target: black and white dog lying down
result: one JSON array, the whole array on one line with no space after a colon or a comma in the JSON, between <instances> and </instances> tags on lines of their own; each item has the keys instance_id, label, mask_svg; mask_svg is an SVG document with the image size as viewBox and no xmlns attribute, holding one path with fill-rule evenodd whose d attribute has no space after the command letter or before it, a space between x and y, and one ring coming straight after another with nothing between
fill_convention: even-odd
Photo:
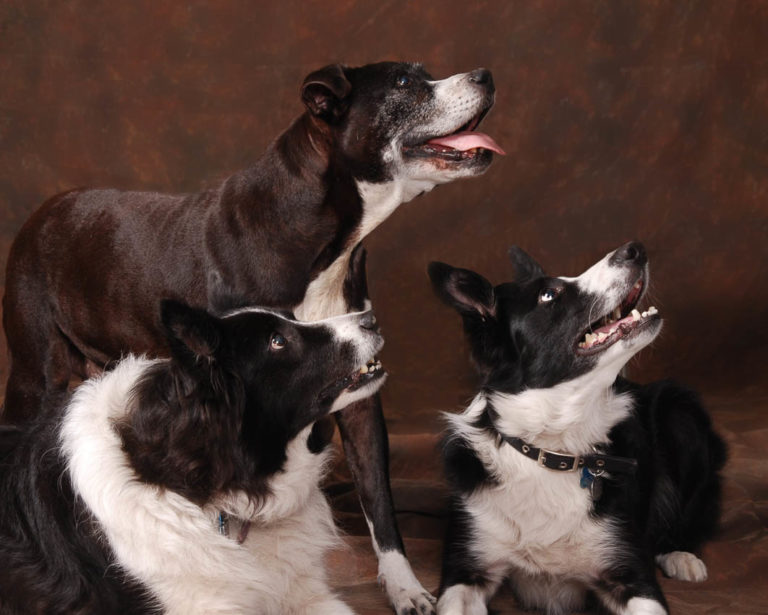
<instances>
[{"instance_id":1,"label":"black and white dog lying down","mask_svg":"<svg viewBox=\"0 0 768 615\"><path fill-rule=\"evenodd\" d=\"M666 600L656 579L654 561L669 577L693 581L706 579L706 565L694 554L714 532L719 515L720 485L718 474L726 459L725 445L711 429L710 420L695 394L668 380L640 386L617 376L629 359L658 335L662 322L656 308L637 308L648 286L648 259L641 243L629 243L614 251L577 278L548 277L526 253L514 247L510 253L517 268L515 281L494 287L478 273L433 262L428 270L437 294L461 314L474 361L483 379L481 390L462 414L448 416L449 425L444 444L444 461L452 493L451 518L444 555L438 612L443 615L487 613L487 603L506 578L521 606L559 615L588 606L617 615L659 615L667 613Z\"/></svg>"},{"instance_id":2,"label":"black and white dog lying down","mask_svg":"<svg viewBox=\"0 0 768 615\"><path fill-rule=\"evenodd\" d=\"M173 358L155 361L130 355L109 372L78 387L63 411L2 434L0 489L0 614L13 614L252 613L269 614L298 613L335 615L353 612L332 594L325 581L323 555L336 539L331 511L318 485L329 455L310 438L314 420L377 392L386 376L375 356L384 343L370 310L310 323L299 322L265 309L242 309L220 318L176 302L163 302L162 315Z\"/></svg>"}]
</instances>

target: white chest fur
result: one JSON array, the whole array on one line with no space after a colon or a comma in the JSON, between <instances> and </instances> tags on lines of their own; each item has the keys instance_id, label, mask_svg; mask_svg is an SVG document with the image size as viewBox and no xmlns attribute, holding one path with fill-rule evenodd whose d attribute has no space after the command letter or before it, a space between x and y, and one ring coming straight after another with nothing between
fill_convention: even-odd
<instances>
[{"instance_id":1,"label":"white chest fur","mask_svg":"<svg viewBox=\"0 0 768 615\"><path fill-rule=\"evenodd\" d=\"M497 482L496 486L485 487L463 497L464 505L471 516L474 536L473 549L488 570L504 577L512 565L531 574L574 575L594 576L598 573L615 541L615 531L610 522L591 517L592 502L589 490L581 487L579 472L556 472L543 468L505 443L498 444L488 433L471 425L484 409L486 401L481 394L462 415L448 417L456 433L460 433L471 445L489 473Z\"/></svg>"},{"instance_id":2,"label":"white chest fur","mask_svg":"<svg viewBox=\"0 0 768 615\"><path fill-rule=\"evenodd\" d=\"M327 548L337 541L330 508L316 484L324 463L306 450L306 431L289 445L287 469L275 479L273 493L252 518L254 522L245 545L218 534L215 528L216 507L202 508L175 493L139 482L122 450L110 420L125 413L127 394L151 361L129 357L100 379L87 382L77 390L67 409L61 432L61 443L75 491L95 515L120 565L148 587L169 614L238 613L278 613L295 612L290 603L305 604L309 595L322 596L326 590L322 557ZM233 513L244 514L242 498L232 497L227 500Z\"/></svg>"},{"instance_id":3,"label":"white chest fur","mask_svg":"<svg viewBox=\"0 0 768 615\"><path fill-rule=\"evenodd\" d=\"M417 195L432 189L436 183L432 180L423 180L410 179L378 183L358 182L357 186L362 202L363 214L358 227L348 241L347 248L323 271L310 284L301 303L293 309L297 320L314 321L343 314L350 311L343 296L344 281L348 270L351 253L355 246L395 211L399 205L412 199Z\"/></svg>"}]
</instances>

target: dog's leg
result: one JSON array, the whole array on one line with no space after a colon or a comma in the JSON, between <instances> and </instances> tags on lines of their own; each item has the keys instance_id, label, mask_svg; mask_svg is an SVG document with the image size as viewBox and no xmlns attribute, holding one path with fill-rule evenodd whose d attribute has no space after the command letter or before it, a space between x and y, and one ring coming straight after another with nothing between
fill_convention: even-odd
<instances>
[{"instance_id":1,"label":"dog's leg","mask_svg":"<svg viewBox=\"0 0 768 615\"><path fill-rule=\"evenodd\" d=\"M638 562L631 563L627 562L621 569L609 572L593 589L596 597L609 612L616 615L668 615L668 607L662 591L656 579L655 570L652 563L647 566Z\"/></svg>"},{"instance_id":2,"label":"dog's leg","mask_svg":"<svg viewBox=\"0 0 768 615\"><path fill-rule=\"evenodd\" d=\"M433 614L435 600L418 582L405 556L403 543L397 527L389 479L388 440L379 395L357 403L336 414L346 458L354 481L364 514L370 528L374 547L379 561L379 580L385 590L394 609L399 615L410 614Z\"/></svg>"},{"instance_id":3,"label":"dog's leg","mask_svg":"<svg viewBox=\"0 0 768 615\"><path fill-rule=\"evenodd\" d=\"M69 350L68 341L59 330L54 321L46 302L38 300L32 288L10 283L3 301L4 310L3 321L10 358L10 368L1 420L6 423L21 423L39 414L42 409L59 403L66 393L70 377Z\"/></svg>"}]
</instances>

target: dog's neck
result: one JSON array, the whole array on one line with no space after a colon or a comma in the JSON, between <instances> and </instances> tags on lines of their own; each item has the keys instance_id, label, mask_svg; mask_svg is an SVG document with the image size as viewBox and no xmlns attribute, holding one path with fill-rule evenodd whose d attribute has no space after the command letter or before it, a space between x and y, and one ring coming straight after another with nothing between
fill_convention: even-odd
<instances>
[{"instance_id":1,"label":"dog's neck","mask_svg":"<svg viewBox=\"0 0 768 615\"><path fill-rule=\"evenodd\" d=\"M631 410L631 400L629 396L616 393L611 386L595 382L595 375L590 373L546 389L528 389L516 394L488 391L481 393L488 405L486 409L495 429L504 435L518 437L538 447L578 454L590 453L595 445L608 442L608 436L611 429L628 416Z\"/></svg>"}]
</instances>

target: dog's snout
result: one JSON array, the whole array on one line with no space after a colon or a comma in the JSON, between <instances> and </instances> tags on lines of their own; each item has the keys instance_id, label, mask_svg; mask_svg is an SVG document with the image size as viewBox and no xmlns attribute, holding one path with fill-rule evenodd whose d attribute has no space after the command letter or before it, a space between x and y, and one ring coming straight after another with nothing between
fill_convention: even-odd
<instances>
[{"instance_id":1,"label":"dog's snout","mask_svg":"<svg viewBox=\"0 0 768 615\"><path fill-rule=\"evenodd\" d=\"M359 324L361 328L368 330L374 331L378 329L378 323L376 317L372 311L368 311L363 314L360 318Z\"/></svg>"},{"instance_id":2,"label":"dog's snout","mask_svg":"<svg viewBox=\"0 0 768 615\"><path fill-rule=\"evenodd\" d=\"M642 243L632 241L622 246L615 251L611 258L611 264L619 265L630 264L634 264L640 266L644 266L647 262L647 254Z\"/></svg>"},{"instance_id":3,"label":"dog's snout","mask_svg":"<svg viewBox=\"0 0 768 615\"><path fill-rule=\"evenodd\" d=\"M470 82L479 85L484 86L488 88L493 88L493 80L492 73L487 69L483 68L479 68L470 72L468 77Z\"/></svg>"}]
</instances>

